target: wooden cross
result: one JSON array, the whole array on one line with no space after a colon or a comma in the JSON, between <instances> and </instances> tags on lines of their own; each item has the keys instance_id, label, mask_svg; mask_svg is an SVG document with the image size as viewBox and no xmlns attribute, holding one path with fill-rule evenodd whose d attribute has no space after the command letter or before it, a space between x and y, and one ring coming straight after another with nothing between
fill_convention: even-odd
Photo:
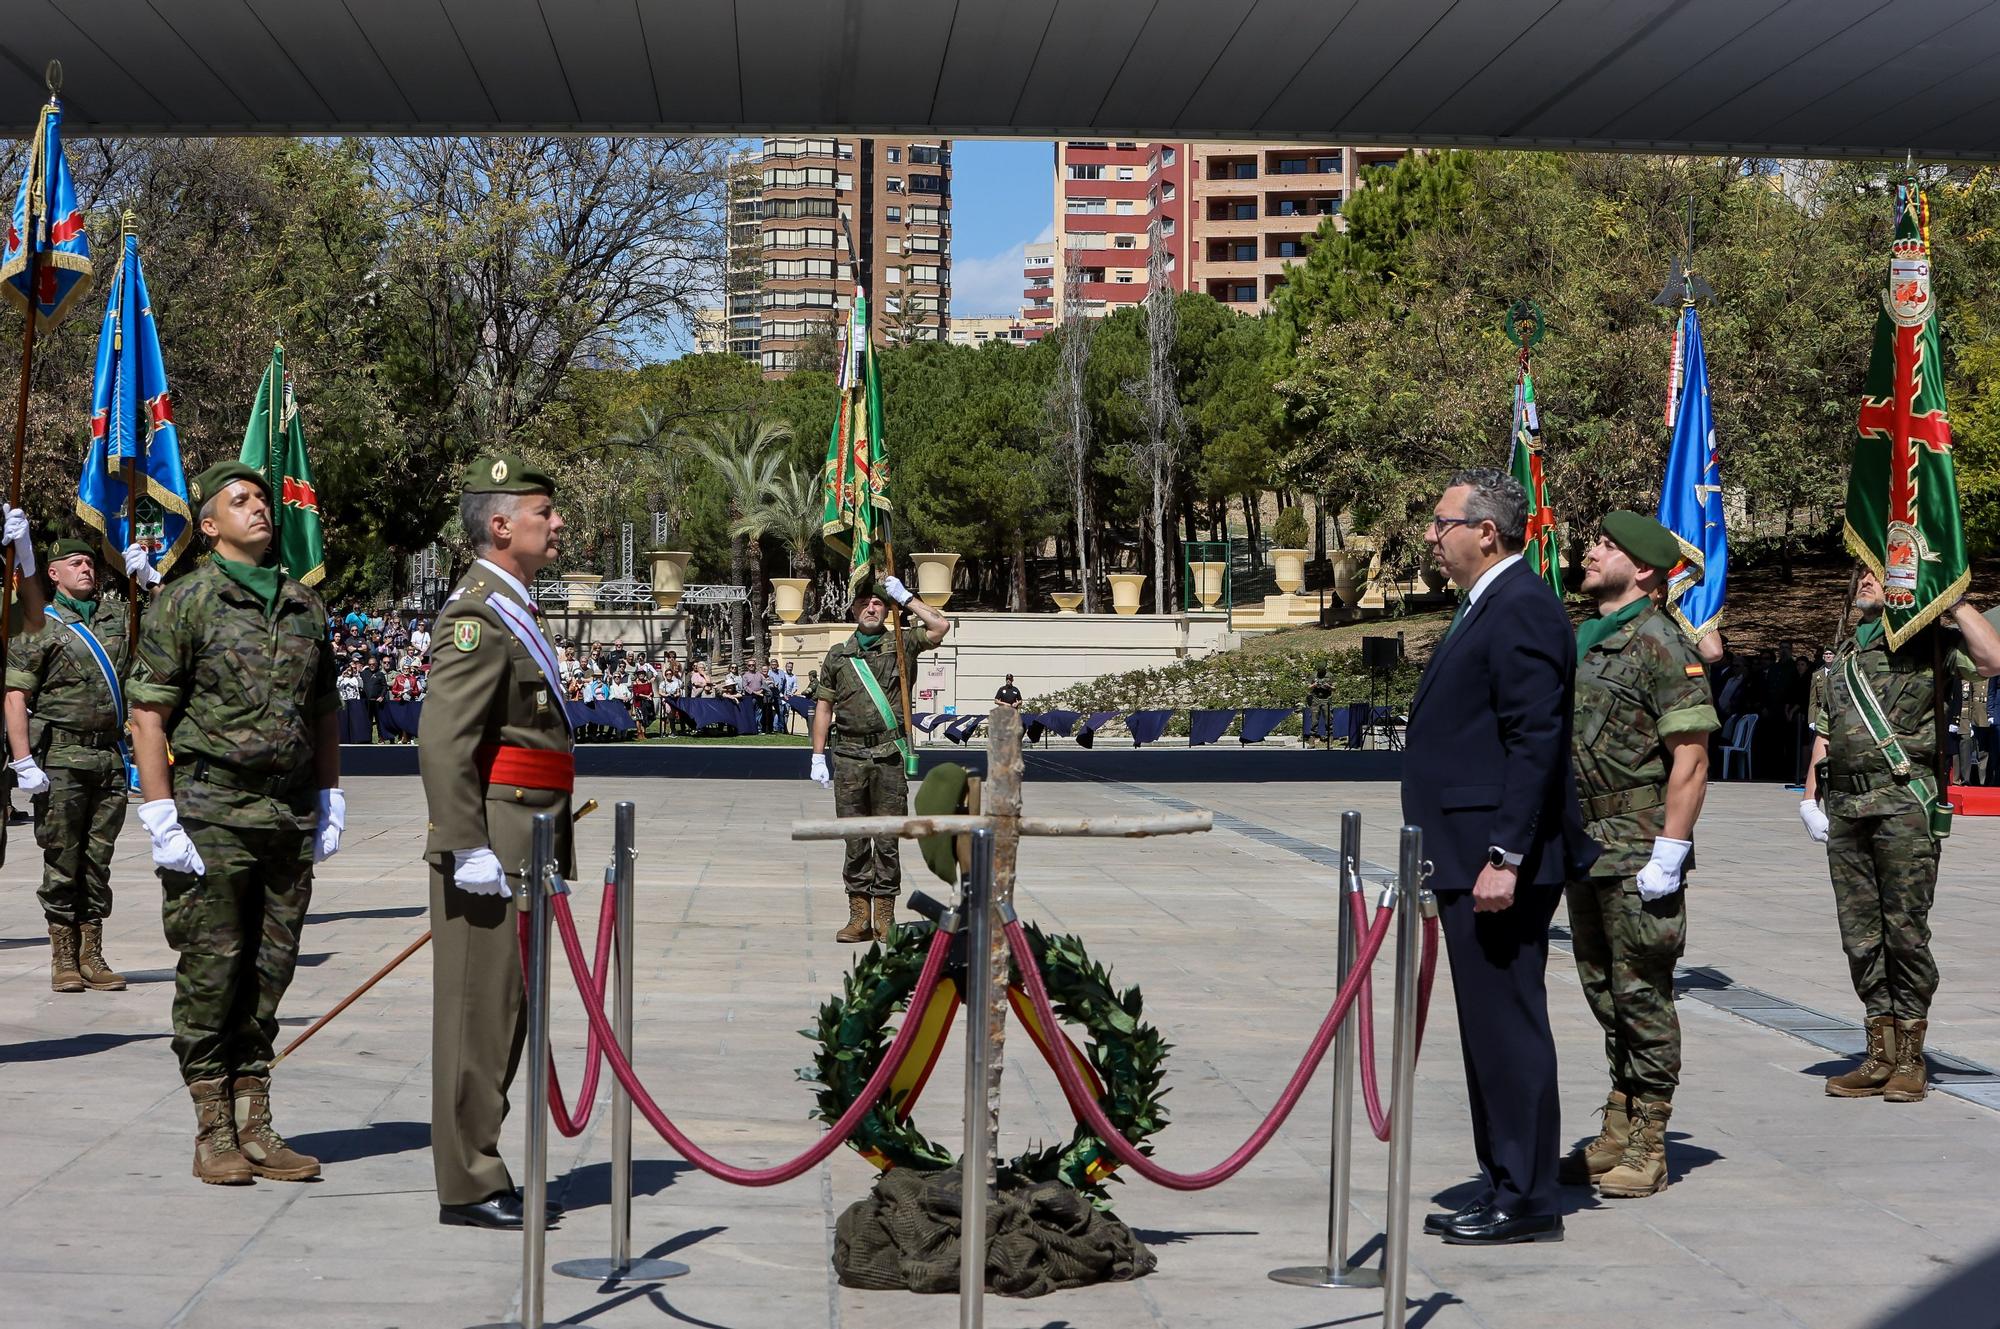
<instances>
[{"instance_id":1,"label":"wooden cross","mask_svg":"<svg viewBox=\"0 0 2000 1329\"><path fill-rule=\"evenodd\" d=\"M975 814L923 816L882 816L794 822L793 840L821 840L893 835L907 839L940 834L959 835L989 828L994 834L992 909L1001 918L1012 904L1016 881L1019 843L1022 837L1144 837L1211 830L1213 816L1208 810L1143 816L1030 817L1023 815L1023 732L1020 712L1011 706L996 706L988 719L987 775L980 787L980 811ZM1008 983L1008 948L996 943L989 952L991 998L987 1019L992 1048L986 1087L988 1158L996 1156Z\"/></svg>"}]
</instances>

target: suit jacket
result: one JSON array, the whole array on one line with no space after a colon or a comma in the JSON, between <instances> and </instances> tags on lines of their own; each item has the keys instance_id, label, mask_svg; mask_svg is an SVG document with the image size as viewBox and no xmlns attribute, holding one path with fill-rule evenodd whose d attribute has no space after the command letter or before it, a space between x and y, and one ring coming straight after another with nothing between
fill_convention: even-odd
<instances>
[{"instance_id":1,"label":"suit jacket","mask_svg":"<svg viewBox=\"0 0 2000 1329\"><path fill-rule=\"evenodd\" d=\"M1581 822L1569 756L1576 651L1574 633L1564 608L1546 584L1523 562L1512 565L1489 584L1450 636L1438 645L1420 681L1407 727L1402 790L1404 821L1422 829L1424 856L1434 864L1433 890L1470 890L1493 845L1522 855L1519 883L1548 886L1580 874L1598 854Z\"/></svg>"},{"instance_id":2,"label":"suit jacket","mask_svg":"<svg viewBox=\"0 0 2000 1329\"><path fill-rule=\"evenodd\" d=\"M428 809L426 856L450 871L441 854L489 846L515 881L527 871L534 814L555 813L555 855L566 878L574 876L569 792L485 784L479 773L476 751L488 744L570 751L571 738L560 694L554 692L528 649L512 634L488 599L510 594L486 568L475 563L438 617L432 668L419 725L419 762Z\"/></svg>"}]
</instances>

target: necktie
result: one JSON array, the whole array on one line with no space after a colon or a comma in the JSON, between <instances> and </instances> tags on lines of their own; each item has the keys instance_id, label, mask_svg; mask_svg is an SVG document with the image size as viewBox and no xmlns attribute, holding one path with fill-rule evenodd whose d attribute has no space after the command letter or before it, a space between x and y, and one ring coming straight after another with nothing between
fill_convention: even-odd
<instances>
[{"instance_id":1,"label":"necktie","mask_svg":"<svg viewBox=\"0 0 2000 1329\"><path fill-rule=\"evenodd\" d=\"M1445 640L1449 640L1453 636L1465 617L1472 603L1471 597L1462 598L1446 633Z\"/></svg>"}]
</instances>

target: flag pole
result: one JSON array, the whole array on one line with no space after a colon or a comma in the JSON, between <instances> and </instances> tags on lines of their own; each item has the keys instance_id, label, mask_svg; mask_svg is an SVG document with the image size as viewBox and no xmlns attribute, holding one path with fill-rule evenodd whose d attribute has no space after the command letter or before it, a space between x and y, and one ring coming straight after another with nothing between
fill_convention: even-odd
<instances>
[{"instance_id":1,"label":"flag pole","mask_svg":"<svg viewBox=\"0 0 2000 1329\"><path fill-rule=\"evenodd\" d=\"M8 506L19 509L22 501L24 457L32 363L36 336L37 307L32 294L26 305ZM6 597L0 597L0 670L4 670L8 656L11 610L17 579L17 567L9 551L5 577ZM26 271L28 290L34 292L40 255L31 242L26 257Z\"/></svg>"},{"instance_id":2,"label":"flag pole","mask_svg":"<svg viewBox=\"0 0 2000 1329\"><path fill-rule=\"evenodd\" d=\"M139 453L150 433L150 419L141 427L138 411L139 403L135 397L133 409L133 454L125 460L126 520L127 547L138 542L137 521L137 482L144 469L139 463ZM142 587L136 574L128 572L128 651L136 650L139 632ZM123 238L137 235L137 215L130 209L123 212L120 263L122 268L124 252ZM136 380L125 387L135 395L141 389ZM119 328L120 335L133 335L138 330Z\"/></svg>"},{"instance_id":3,"label":"flag pole","mask_svg":"<svg viewBox=\"0 0 2000 1329\"><path fill-rule=\"evenodd\" d=\"M906 777L915 775L917 740L912 718L910 670L911 663L904 650L903 624L903 606L898 605L891 618L897 662L904 734L909 745L909 755L906 767ZM896 568L893 547L893 517L884 523L884 553L889 575L894 575Z\"/></svg>"}]
</instances>

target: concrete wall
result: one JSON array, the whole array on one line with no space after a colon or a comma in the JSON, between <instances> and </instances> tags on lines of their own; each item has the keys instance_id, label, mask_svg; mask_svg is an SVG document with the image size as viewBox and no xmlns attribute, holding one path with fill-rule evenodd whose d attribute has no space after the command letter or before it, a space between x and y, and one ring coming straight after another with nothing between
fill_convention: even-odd
<instances>
[{"instance_id":1,"label":"concrete wall","mask_svg":"<svg viewBox=\"0 0 2000 1329\"><path fill-rule=\"evenodd\" d=\"M1129 616L947 612L954 626L942 647L923 656L913 681L913 709L918 713L951 709L962 713L986 709L1009 671L1025 697L1031 697L1109 674L1169 665L1184 659L1206 657L1237 644L1223 613ZM791 663L802 679L820 664L827 650L852 633L851 623L782 625L773 629L773 652L780 661Z\"/></svg>"}]
</instances>

